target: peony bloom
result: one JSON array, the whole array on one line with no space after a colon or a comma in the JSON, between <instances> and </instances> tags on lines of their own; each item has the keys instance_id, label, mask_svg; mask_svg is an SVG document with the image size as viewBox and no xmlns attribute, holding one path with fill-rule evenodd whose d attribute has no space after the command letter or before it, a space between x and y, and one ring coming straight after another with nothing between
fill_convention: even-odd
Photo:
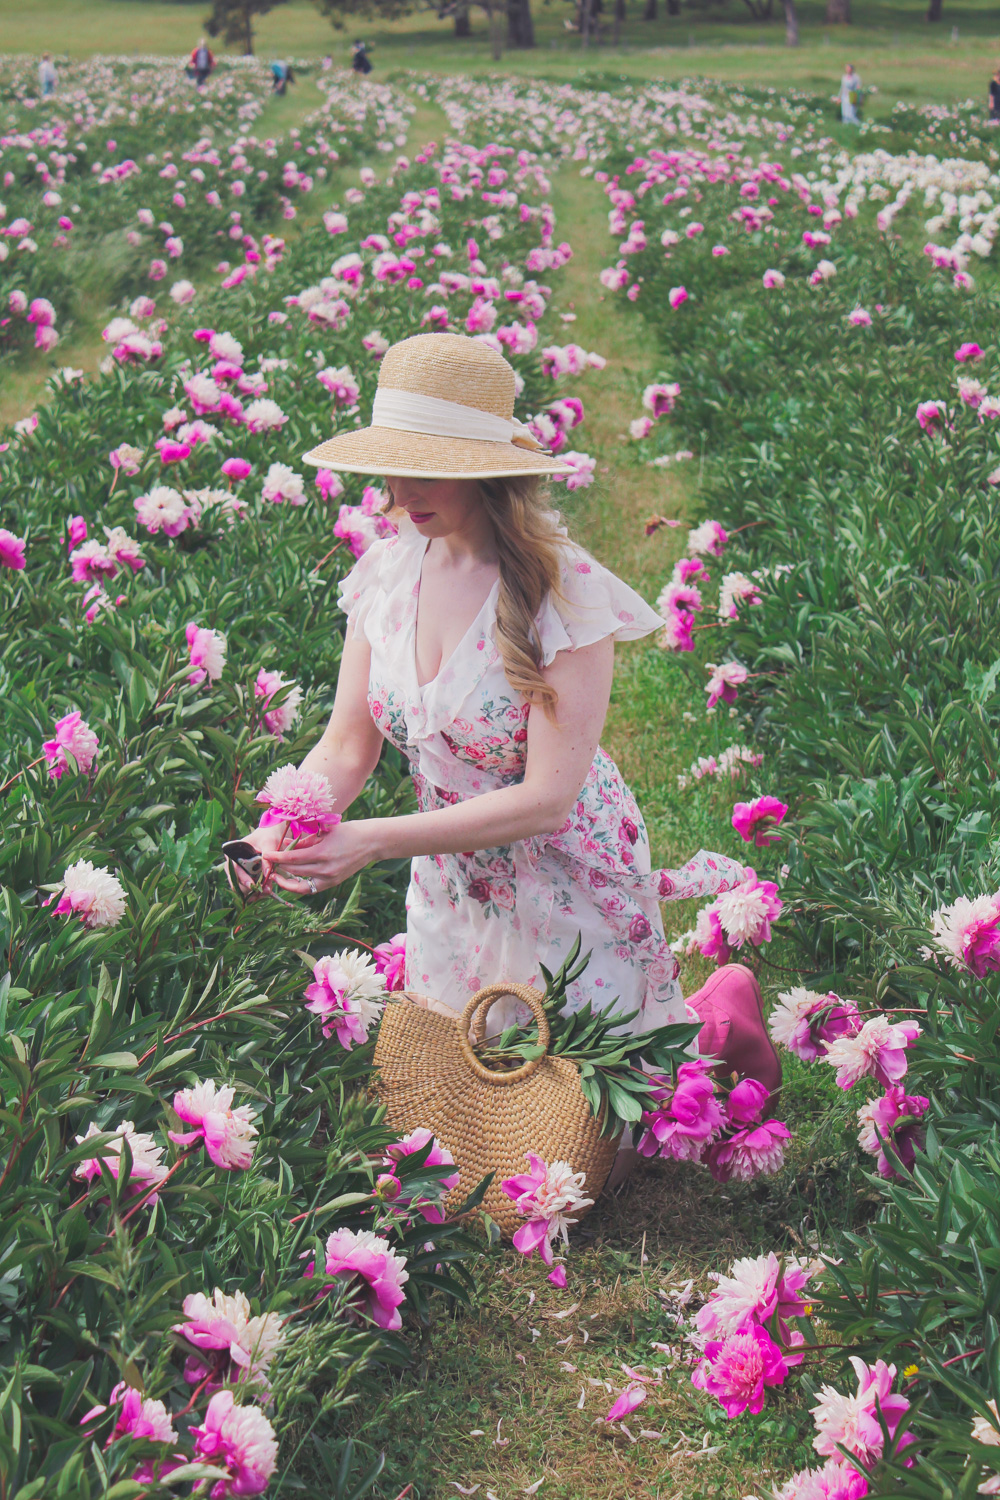
<instances>
[{"instance_id":1,"label":"peony bloom","mask_svg":"<svg viewBox=\"0 0 1000 1500\"><path fill-rule=\"evenodd\" d=\"M713 1396L720 1402L730 1419L748 1410L758 1414L763 1408L766 1387L780 1386L787 1376L788 1367L778 1347L764 1328L754 1324L742 1332L728 1335L724 1340L707 1343L701 1362L691 1377L693 1385Z\"/></svg>"},{"instance_id":2,"label":"peony bloom","mask_svg":"<svg viewBox=\"0 0 1000 1500\"><path fill-rule=\"evenodd\" d=\"M955 352L954 357L957 362L976 361L984 358L985 352L976 342L963 342Z\"/></svg>"},{"instance_id":3,"label":"peony bloom","mask_svg":"<svg viewBox=\"0 0 1000 1500\"><path fill-rule=\"evenodd\" d=\"M207 680L214 682L219 680L224 669L227 649L227 639L221 632L198 626L193 622L189 622L185 632L192 670L189 674L189 681L195 686Z\"/></svg>"},{"instance_id":4,"label":"peony bloom","mask_svg":"<svg viewBox=\"0 0 1000 1500\"><path fill-rule=\"evenodd\" d=\"M119 568L127 568L134 574L139 572L145 565L138 543L127 534L121 526L110 529L106 528L106 547L109 556Z\"/></svg>"},{"instance_id":5,"label":"peony bloom","mask_svg":"<svg viewBox=\"0 0 1000 1500\"><path fill-rule=\"evenodd\" d=\"M343 366L338 368L326 367L319 371L316 377L333 398L337 406L353 407L357 403L359 396L359 382L349 367Z\"/></svg>"},{"instance_id":6,"label":"peony bloom","mask_svg":"<svg viewBox=\"0 0 1000 1500\"><path fill-rule=\"evenodd\" d=\"M188 280L182 279L173 283L170 289L170 296L176 305L181 306L190 304L196 295L196 286Z\"/></svg>"},{"instance_id":7,"label":"peony bloom","mask_svg":"<svg viewBox=\"0 0 1000 1500\"><path fill-rule=\"evenodd\" d=\"M887 1143L904 1166L909 1169L913 1167L916 1151L923 1147L924 1135L920 1121L929 1108L929 1100L924 1096L908 1096L901 1087L890 1087L882 1097L870 1101L858 1110L858 1119L860 1127L858 1139L862 1150L877 1157L876 1167L879 1175L887 1179L900 1176L884 1152Z\"/></svg>"},{"instance_id":8,"label":"peony bloom","mask_svg":"<svg viewBox=\"0 0 1000 1500\"><path fill-rule=\"evenodd\" d=\"M559 1236L568 1246L568 1226L577 1221L567 1215L590 1206L594 1201L584 1196L585 1173L574 1173L569 1162L556 1162L548 1165L534 1153L528 1153L529 1172L504 1180L501 1185L503 1192L513 1200L519 1212L529 1221L516 1232L513 1238L514 1248L529 1257L537 1247L544 1264L553 1265L552 1241Z\"/></svg>"},{"instance_id":9,"label":"peony bloom","mask_svg":"<svg viewBox=\"0 0 1000 1500\"><path fill-rule=\"evenodd\" d=\"M95 867L89 860L78 861L66 869L63 879L62 893L55 909L57 915L76 914L88 929L116 926L123 918L126 908L126 892L120 881L107 870Z\"/></svg>"},{"instance_id":10,"label":"peony bloom","mask_svg":"<svg viewBox=\"0 0 1000 1500\"><path fill-rule=\"evenodd\" d=\"M720 620L735 620L739 618L739 605L753 606L761 603L761 591L757 582L740 572L733 572L724 575L721 581L718 606Z\"/></svg>"},{"instance_id":11,"label":"peony bloom","mask_svg":"<svg viewBox=\"0 0 1000 1500\"><path fill-rule=\"evenodd\" d=\"M931 929L935 937L934 948L946 955L948 962L954 967L967 969L981 979L988 972L1000 969L1000 892L990 895L981 895L971 900L961 896L952 904L938 910L932 917Z\"/></svg>"},{"instance_id":12,"label":"peony bloom","mask_svg":"<svg viewBox=\"0 0 1000 1500\"><path fill-rule=\"evenodd\" d=\"M168 1169L162 1161L164 1148L157 1145L151 1135L136 1131L132 1121L124 1121L116 1127L113 1138L99 1148L100 1155L80 1161L73 1171L74 1177L88 1182L101 1177L103 1167L117 1182L121 1174L122 1164L121 1154L123 1141L127 1141L132 1159L128 1183L128 1192L131 1197L147 1192L150 1186L158 1184L166 1177ZM84 1135L75 1137L77 1146L108 1132L92 1122ZM151 1207L157 1202L157 1194L153 1193L147 1200Z\"/></svg>"},{"instance_id":13,"label":"peony bloom","mask_svg":"<svg viewBox=\"0 0 1000 1500\"><path fill-rule=\"evenodd\" d=\"M262 668L258 672L254 687L255 698L263 700L263 723L269 731L281 740L299 716L302 693L301 688L293 681L284 679L280 673L267 671ZM278 693L282 693L283 701L271 708L271 701Z\"/></svg>"},{"instance_id":14,"label":"peony bloom","mask_svg":"<svg viewBox=\"0 0 1000 1500\"><path fill-rule=\"evenodd\" d=\"M387 942L374 947L374 955L377 973L382 975L388 992L400 992L405 988L406 932L397 934Z\"/></svg>"},{"instance_id":15,"label":"peony bloom","mask_svg":"<svg viewBox=\"0 0 1000 1500\"><path fill-rule=\"evenodd\" d=\"M707 520L689 532L687 550L692 558L705 555L721 556L728 537L721 524L713 520Z\"/></svg>"},{"instance_id":16,"label":"peony bloom","mask_svg":"<svg viewBox=\"0 0 1000 1500\"><path fill-rule=\"evenodd\" d=\"M382 1163L395 1174L400 1163L409 1156L423 1151L430 1146L425 1163L428 1168L456 1165L450 1152L441 1146L429 1129L422 1127L412 1131L398 1142L387 1147ZM435 1184L423 1189L418 1197L406 1196L405 1192L397 1193L395 1200L402 1208L413 1204L427 1222L439 1224L445 1220L442 1205L446 1195L458 1186L460 1173L456 1171L438 1179Z\"/></svg>"},{"instance_id":17,"label":"peony bloom","mask_svg":"<svg viewBox=\"0 0 1000 1500\"><path fill-rule=\"evenodd\" d=\"M652 384L644 389L642 396L642 405L655 419L671 413L680 394L680 385L675 382Z\"/></svg>"},{"instance_id":18,"label":"peony bloom","mask_svg":"<svg viewBox=\"0 0 1000 1500\"><path fill-rule=\"evenodd\" d=\"M716 1286L707 1302L695 1315L694 1323L699 1333L721 1335L743 1332L755 1325L768 1326L776 1315L780 1336L786 1344L790 1338L789 1320L804 1315L806 1303L801 1295L814 1272L793 1260L785 1261L772 1252L765 1255L737 1259L731 1266L729 1274L712 1273Z\"/></svg>"},{"instance_id":19,"label":"peony bloom","mask_svg":"<svg viewBox=\"0 0 1000 1500\"><path fill-rule=\"evenodd\" d=\"M767 269L763 274L762 281L765 289L782 289L785 285L785 277L780 271L773 269Z\"/></svg>"},{"instance_id":20,"label":"peony bloom","mask_svg":"<svg viewBox=\"0 0 1000 1500\"><path fill-rule=\"evenodd\" d=\"M85 774L89 773L98 754L99 742L96 734L83 719L80 710L75 710L56 721L54 738L43 743L42 749L49 767L50 778L58 781L69 768L68 756L72 756L78 770Z\"/></svg>"},{"instance_id":21,"label":"peony bloom","mask_svg":"<svg viewBox=\"0 0 1000 1500\"><path fill-rule=\"evenodd\" d=\"M705 1162L716 1181L725 1182L730 1180L747 1181L761 1175L770 1175L780 1170L784 1163L785 1142L791 1138L791 1132L782 1121L768 1120L742 1129L710 1147L705 1157Z\"/></svg>"},{"instance_id":22,"label":"peony bloom","mask_svg":"<svg viewBox=\"0 0 1000 1500\"><path fill-rule=\"evenodd\" d=\"M242 480L248 477L252 470L252 464L243 458L232 457L222 462L222 472L231 480Z\"/></svg>"},{"instance_id":23,"label":"peony bloom","mask_svg":"<svg viewBox=\"0 0 1000 1500\"><path fill-rule=\"evenodd\" d=\"M883 1424L893 1439L910 1403L904 1396L890 1393L897 1368L879 1360L871 1367L858 1357L852 1355L850 1362L858 1378L858 1389L855 1395L847 1397L827 1384L821 1388L819 1402L811 1410L818 1432L812 1443L818 1454L841 1459L840 1448L845 1449L868 1467L882 1458L884 1445Z\"/></svg>"},{"instance_id":24,"label":"peony bloom","mask_svg":"<svg viewBox=\"0 0 1000 1500\"><path fill-rule=\"evenodd\" d=\"M122 1438L141 1439L167 1443L176 1443L179 1438L172 1425L172 1418L161 1401L143 1398L142 1392L120 1381L112 1390L106 1405L99 1405L89 1410L81 1420L81 1425L86 1424L117 1406L114 1425L108 1437L105 1447ZM161 1467L160 1474L168 1471Z\"/></svg>"},{"instance_id":25,"label":"peony bloom","mask_svg":"<svg viewBox=\"0 0 1000 1500\"><path fill-rule=\"evenodd\" d=\"M629 433L632 440L640 441L646 438L652 430L654 425L652 417L639 417L629 422Z\"/></svg>"},{"instance_id":26,"label":"peony bloom","mask_svg":"<svg viewBox=\"0 0 1000 1500\"><path fill-rule=\"evenodd\" d=\"M67 524L67 540L68 548L72 551L87 539L88 530L87 523L84 517L78 515L69 517Z\"/></svg>"},{"instance_id":27,"label":"peony bloom","mask_svg":"<svg viewBox=\"0 0 1000 1500\"><path fill-rule=\"evenodd\" d=\"M296 473L287 465L280 463L272 463L265 479L262 494L263 500L275 504L286 502L293 506L302 506L306 500L303 477Z\"/></svg>"},{"instance_id":28,"label":"peony bloom","mask_svg":"<svg viewBox=\"0 0 1000 1500\"><path fill-rule=\"evenodd\" d=\"M110 557L104 544L93 539L83 543L72 552L69 559L74 583L89 583L107 576L113 576L117 569L115 562Z\"/></svg>"},{"instance_id":29,"label":"peony bloom","mask_svg":"<svg viewBox=\"0 0 1000 1500\"><path fill-rule=\"evenodd\" d=\"M669 289L667 300L672 310L677 310L688 298L688 293L685 287L679 286Z\"/></svg>"},{"instance_id":30,"label":"peony bloom","mask_svg":"<svg viewBox=\"0 0 1000 1500\"><path fill-rule=\"evenodd\" d=\"M285 1337L281 1316L274 1312L252 1316L250 1302L241 1290L230 1296L217 1287L211 1299L202 1293L188 1295L183 1302L184 1323L174 1325L173 1330L200 1351L211 1352L210 1362L190 1358L185 1367L185 1377L191 1383L199 1383L213 1368L219 1382L266 1382L266 1373Z\"/></svg>"},{"instance_id":31,"label":"peony bloom","mask_svg":"<svg viewBox=\"0 0 1000 1500\"><path fill-rule=\"evenodd\" d=\"M761 796L751 803L739 802L733 807L732 826L745 842L754 844L758 847L764 847L780 840L780 836L773 831L777 824L781 823L789 807L773 796Z\"/></svg>"},{"instance_id":32,"label":"peony bloom","mask_svg":"<svg viewBox=\"0 0 1000 1500\"><path fill-rule=\"evenodd\" d=\"M747 680L749 674L746 667L737 662L727 662L720 665L706 663L706 669L712 674L705 690L707 694L707 709L713 709L721 701L731 704L736 702L738 686Z\"/></svg>"},{"instance_id":33,"label":"peony bloom","mask_svg":"<svg viewBox=\"0 0 1000 1500\"><path fill-rule=\"evenodd\" d=\"M922 1034L918 1022L909 1020L896 1024L891 1023L885 1015L879 1014L869 1018L855 1034L841 1036L828 1044L824 1060L837 1069L836 1083L843 1089L851 1088L862 1076L871 1075L884 1087L888 1088L900 1082L907 1070L906 1048Z\"/></svg>"},{"instance_id":34,"label":"peony bloom","mask_svg":"<svg viewBox=\"0 0 1000 1500\"><path fill-rule=\"evenodd\" d=\"M405 1258L392 1249L388 1241L372 1232L341 1229L333 1232L326 1241L325 1273L346 1282L348 1315L358 1322L365 1313L382 1329L397 1330L403 1325L398 1306L406 1299L403 1285L409 1278Z\"/></svg>"},{"instance_id":35,"label":"peony bloom","mask_svg":"<svg viewBox=\"0 0 1000 1500\"><path fill-rule=\"evenodd\" d=\"M774 882L760 881L751 870L745 880L717 898L714 904L728 947L738 950L746 940L756 947L771 940L771 922L779 916L783 906Z\"/></svg>"},{"instance_id":36,"label":"peony bloom","mask_svg":"<svg viewBox=\"0 0 1000 1500\"><path fill-rule=\"evenodd\" d=\"M181 1121L195 1127L189 1132L168 1132L169 1138L177 1144L186 1145L201 1139L212 1162L222 1170L247 1169L250 1165L253 1152L253 1141L259 1132L254 1124L255 1112L248 1106L232 1107L234 1089L207 1080L174 1094L173 1107Z\"/></svg>"},{"instance_id":37,"label":"peony bloom","mask_svg":"<svg viewBox=\"0 0 1000 1500\"><path fill-rule=\"evenodd\" d=\"M856 306L847 316L847 321L854 326L870 326L872 322L871 314L860 306Z\"/></svg>"},{"instance_id":38,"label":"peony bloom","mask_svg":"<svg viewBox=\"0 0 1000 1500\"><path fill-rule=\"evenodd\" d=\"M988 395L987 387L977 379L966 377L959 377L956 382L957 392L960 400L965 404L975 409L979 408Z\"/></svg>"},{"instance_id":39,"label":"peony bloom","mask_svg":"<svg viewBox=\"0 0 1000 1500\"><path fill-rule=\"evenodd\" d=\"M137 473L141 464L143 456L142 450L129 444L123 443L109 453L109 460L113 469L120 470L127 475L131 476Z\"/></svg>"},{"instance_id":40,"label":"peony bloom","mask_svg":"<svg viewBox=\"0 0 1000 1500\"><path fill-rule=\"evenodd\" d=\"M0 566L13 570L24 570L26 561L26 539L18 537L8 529L0 527Z\"/></svg>"},{"instance_id":41,"label":"peony bloom","mask_svg":"<svg viewBox=\"0 0 1000 1500\"><path fill-rule=\"evenodd\" d=\"M641 1119L645 1132L637 1147L640 1154L684 1161L699 1161L707 1145L719 1137L725 1118L708 1065L700 1058L679 1065L675 1084L665 1080L647 1096L647 1101L655 1101L655 1106L644 1109Z\"/></svg>"},{"instance_id":42,"label":"peony bloom","mask_svg":"<svg viewBox=\"0 0 1000 1500\"><path fill-rule=\"evenodd\" d=\"M864 1500L870 1490L866 1476L848 1463L837 1459L829 1459L822 1469L801 1471L772 1492L775 1500Z\"/></svg>"},{"instance_id":43,"label":"peony bloom","mask_svg":"<svg viewBox=\"0 0 1000 1500\"><path fill-rule=\"evenodd\" d=\"M933 435L942 429L946 416L946 410L942 404L936 401L929 401L918 404L916 411L916 417L921 429L929 435Z\"/></svg>"},{"instance_id":44,"label":"peony bloom","mask_svg":"<svg viewBox=\"0 0 1000 1500\"><path fill-rule=\"evenodd\" d=\"M311 982L305 990L306 1009L321 1018L323 1035L328 1038L335 1034L345 1051L365 1042L371 1027L378 1022L384 1006L385 982L374 963L357 950L346 950L335 955L323 957L316 961Z\"/></svg>"},{"instance_id":45,"label":"peony bloom","mask_svg":"<svg viewBox=\"0 0 1000 1500\"><path fill-rule=\"evenodd\" d=\"M277 430L288 420L287 416L275 402L267 398L260 398L250 402L243 412L243 420L250 431L256 433Z\"/></svg>"},{"instance_id":46,"label":"peony bloom","mask_svg":"<svg viewBox=\"0 0 1000 1500\"><path fill-rule=\"evenodd\" d=\"M231 1496L256 1496L264 1493L277 1465L278 1444L271 1423L255 1406L237 1406L231 1389L214 1394L206 1411L203 1427L190 1427L190 1433L195 1439L195 1458L226 1472L227 1477L216 1482L208 1492L210 1500L224 1500Z\"/></svg>"},{"instance_id":47,"label":"peony bloom","mask_svg":"<svg viewBox=\"0 0 1000 1500\"><path fill-rule=\"evenodd\" d=\"M862 1028L861 1014L854 1002L844 1000L833 992L821 996L798 985L790 991L779 995L768 1019L769 1032L775 1043L783 1046L805 1062L814 1062L825 1057L827 1044L844 1035L854 1035Z\"/></svg>"},{"instance_id":48,"label":"peony bloom","mask_svg":"<svg viewBox=\"0 0 1000 1500\"><path fill-rule=\"evenodd\" d=\"M169 486L155 486L145 495L141 496L133 502L139 523L153 535L162 530L164 536L175 537L187 528L190 519L188 507L180 493Z\"/></svg>"},{"instance_id":49,"label":"peony bloom","mask_svg":"<svg viewBox=\"0 0 1000 1500\"><path fill-rule=\"evenodd\" d=\"M323 501L328 503L337 498L344 492L344 487L339 475L331 470L320 469L315 476L315 482L321 493Z\"/></svg>"},{"instance_id":50,"label":"peony bloom","mask_svg":"<svg viewBox=\"0 0 1000 1500\"><path fill-rule=\"evenodd\" d=\"M287 822L289 838L294 839L328 833L340 822L340 815L333 811L334 798L330 784L322 774L288 765L277 769L270 775L255 800L267 808L260 820L260 826L264 827Z\"/></svg>"}]
</instances>

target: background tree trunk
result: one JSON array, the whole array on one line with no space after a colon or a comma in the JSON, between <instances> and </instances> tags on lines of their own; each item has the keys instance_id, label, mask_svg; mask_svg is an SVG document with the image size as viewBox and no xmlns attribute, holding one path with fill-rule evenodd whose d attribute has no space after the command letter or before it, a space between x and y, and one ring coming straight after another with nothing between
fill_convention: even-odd
<instances>
[{"instance_id":1,"label":"background tree trunk","mask_svg":"<svg viewBox=\"0 0 1000 1500\"><path fill-rule=\"evenodd\" d=\"M847 24L851 22L850 0L828 0L825 19L827 24Z\"/></svg>"},{"instance_id":2,"label":"background tree trunk","mask_svg":"<svg viewBox=\"0 0 1000 1500\"><path fill-rule=\"evenodd\" d=\"M500 61L502 57L502 41L499 11L497 0L488 0L487 9L491 42L491 53L494 61Z\"/></svg>"},{"instance_id":3,"label":"background tree trunk","mask_svg":"<svg viewBox=\"0 0 1000 1500\"><path fill-rule=\"evenodd\" d=\"M795 0L784 0L784 8L786 32L786 45L794 47L799 45L799 28Z\"/></svg>"},{"instance_id":4,"label":"background tree trunk","mask_svg":"<svg viewBox=\"0 0 1000 1500\"><path fill-rule=\"evenodd\" d=\"M252 10L251 6L248 2L244 7L245 37L245 55L253 56L254 54L252 16Z\"/></svg>"},{"instance_id":5,"label":"background tree trunk","mask_svg":"<svg viewBox=\"0 0 1000 1500\"><path fill-rule=\"evenodd\" d=\"M614 0L614 19L613 44L616 49L620 44L621 29L622 25L626 19L626 0Z\"/></svg>"},{"instance_id":6,"label":"background tree trunk","mask_svg":"<svg viewBox=\"0 0 1000 1500\"><path fill-rule=\"evenodd\" d=\"M658 11L657 0L646 0L643 19L647 21L655 21L658 17Z\"/></svg>"},{"instance_id":7,"label":"background tree trunk","mask_svg":"<svg viewBox=\"0 0 1000 1500\"><path fill-rule=\"evenodd\" d=\"M927 22L940 21L942 17L942 0L929 0L928 10L926 16Z\"/></svg>"},{"instance_id":8,"label":"background tree trunk","mask_svg":"<svg viewBox=\"0 0 1000 1500\"><path fill-rule=\"evenodd\" d=\"M681 15L681 7L680 0L667 0L667 12L669 16L675 17Z\"/></svg>"},{"instance_id":9,"label":"background tree trunk","mask_svg":"<svg viewBox=\"0 0 1000 1500\"><path fill-rule=\"evenodd\" d=\"M507 0L508 46L519 49L533 48L535 44L533 24L529 0Z\"/></svg>"},{"instance_id":10,"label":"background tree trunk","mask_svg":"<svg viewBox=\"0 0 1000 1500\"><path fill-rule=\"evenodd\" d=\"M591 0L582 0L580 12L581 43L583 48L587 48L589 44L591 24Z\"/></svg>"},{"instance_id":11,"label":"background tree trunk","mask_svg":"<svg viewBox=\"0 0 1000 1500\"><path fill-rule=\"evenodd\" d=\"M454 34L456 38L467 38L471 36L471 26L468 5L461 4L456 7L454 14Z\"/></svg>"}]
</instances>

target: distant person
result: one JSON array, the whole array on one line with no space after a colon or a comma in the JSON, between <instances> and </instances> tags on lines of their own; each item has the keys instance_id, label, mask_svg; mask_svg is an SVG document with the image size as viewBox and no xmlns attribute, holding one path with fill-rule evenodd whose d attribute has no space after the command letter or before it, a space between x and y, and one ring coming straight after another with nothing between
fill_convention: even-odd
<instances>
[{"instance_id":1,"label":"distant person","mask_svg":"<svg viewBox=\"0 0 1000 1500\"><path fill-rule=\"evenodd\" d=\"M39 81L42 97L47 98L54 94L57 78L56 69L50 53L46 52L42 56L39 66Z\"/></svg>"},{"instance_id":2,"label":"distant person","mask_svg":"<svg viewBox=\"0 0 1000 1500\"><path fill-rule=\"evenodd\" d=\"M331 70L333 66L333 59L332 55L328 53L324 57L321 64L321 70L325 72Z\"/></svg>"},{"instance_id":3,"label":"distant person","mask_svg":"<svg viewBox=\"0 0 1000 1500\"><path fill-rule=\"evenodd\" d=\"M288 84L294 81L294 75L290 64L277 60L271 63L272 83L272 92L282 96L286 94Z\"/></svg>"},{"instance_id":4,"label":"distant person","mask_svg":"<svg viewBox=\"0 0 1000 1500\"><path fill-rule=\"evenodd\" d=\"M998 66L989 85L989 118L991 123L1000 123L1000 66Z\"/></svg>"},{"instance_id":5,"label":"distant person","mask_svg":"<svg viewBox=\"0 0 1000 1500\"><path fill-rule=\"evenodd\" d=\"M190 69L198 88L202 88L215 67L215 59L203 37L192 52L190 59Z\"/></svg>"},{"instance_id":6,"label":"distant person","mask_svg":"<svg viewBox=\"0 0 1000 1500\"><path fill-rule=\"evenodd\" d=\"M861 81L852 63L848 63L841 81L840 96L842 122L856 124L860 123L858 111L861 101Z\"/></svg>"},{"instance_id":7,"label":"distant person","mask_svg":"<svg viewBox=\"0 0 1000 1500\"><path fill-rule=\"evenodd\" d=\"M372 66L365 41L359 40L353 43L351 67L354 72L365 76L372 71Z\"/></svg>"}]
</instances>

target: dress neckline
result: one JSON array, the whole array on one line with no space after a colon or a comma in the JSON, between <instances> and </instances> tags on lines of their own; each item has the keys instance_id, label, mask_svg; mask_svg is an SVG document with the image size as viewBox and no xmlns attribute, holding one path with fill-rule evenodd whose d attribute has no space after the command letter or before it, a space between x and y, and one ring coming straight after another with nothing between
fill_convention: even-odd
<instances>
[{"instance_id":1,"label":"dress neckline","mask_svg":"<svg viewBox=\"0 0 1000 1500\"><path fill-rule=\"evenodd\" d=\"M420 682L417 661L417 628L423 565L431 538L419 538L422 544L416 552L416 583L413 595L413 636L410 660L414 683L420 695L434 688L442 679L447 670L458 660L472 633L481 634L484 613L490 608L494 609L499 586L499 578L496 579L473 620L447 657L443 658L436 673L424 683Z\"/></svg>"}]
</instances>

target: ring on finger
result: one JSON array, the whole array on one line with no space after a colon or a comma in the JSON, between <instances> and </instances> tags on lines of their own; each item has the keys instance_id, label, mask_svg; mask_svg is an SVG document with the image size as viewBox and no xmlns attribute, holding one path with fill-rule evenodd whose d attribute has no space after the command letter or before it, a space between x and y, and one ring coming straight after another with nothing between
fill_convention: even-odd
<instances>
[{"instance_id":1,"label":"ring on finger","mask_svg":"<svg viewBox=\"0 0 1000 1500\"><path fill-rule=\"evenodd\" d=\"M305 877L305 881L309 888L311 894L317 894L317 887L315 879L312 877Z\"/></svg>"}]
</instances>

